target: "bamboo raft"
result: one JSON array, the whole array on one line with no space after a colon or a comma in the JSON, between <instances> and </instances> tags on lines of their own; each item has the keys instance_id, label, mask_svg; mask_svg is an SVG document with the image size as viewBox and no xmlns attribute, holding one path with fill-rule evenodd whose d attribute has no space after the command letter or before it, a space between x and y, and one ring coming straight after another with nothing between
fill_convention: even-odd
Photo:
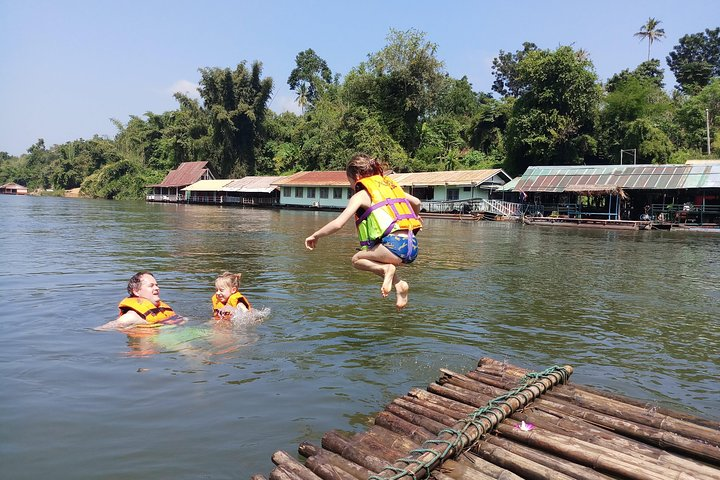
<instances>
[{"instance_id":1,"label":"bamboo raft","mask_svg":"<svg viewBox=\"0 0 720 480\"><path fill-rule=\"evenodd\" d=\"M441 378L425 390L413 389L406 395L392 401L374 420L374 425L365 432L354 434L331 431L322 436L321 447L303 441L298 450L305 463L283 451L273 453L272 460L276 466L269 475L270 480L332 480L385 479L490 480L548 479L557 480L582 479L598 480L623 479L720 479L720 423L661 408L648 408L641 401L568 383L572 367L553 367L540 374L533 374L514 366L483 357L476 369L463 375L441 368ZM263 475L253 475L250 480L266 480Z\"/></svg>"}]
</instances>

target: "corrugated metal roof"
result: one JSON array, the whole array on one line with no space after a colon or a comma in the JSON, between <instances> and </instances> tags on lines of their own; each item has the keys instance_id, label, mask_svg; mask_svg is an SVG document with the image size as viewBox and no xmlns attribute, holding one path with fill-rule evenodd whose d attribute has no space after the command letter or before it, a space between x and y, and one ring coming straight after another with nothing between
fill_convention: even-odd
<instances>
[{"instance_id":1,"label":"corrugated metal roof","mask_svg":"<svg viewBox=\"0 0 720 480\"><path fill-rule=\"evenodd\" d=\"M262 193L269 193L279 188L274 183L288 177L284 176L248 176L241 179L233 180L225 186L222 190L228 192Z\"/></svg>"},{"instance_id":2,"label":"corrugated metal roof","mask_svg":"<svg viewBox=\"0 0 720 480\"><path fill-rule=\"evenodd\" d=\"M279 180L272 183L275 185L282 186L298 185L321 186L350 186L345 171L310 171L308 172L299 172L288 177L283 177Z\"/></svg>"},{"instance_id":3,"label":"corrugated metal roof","mask_svg":"<svg viewBox=\"0 0 720 480\"><path fill-rule=\"evenodd\" d=\"M625 190L720 188L720 163L702 164L693 163L681 165L623 165L589 166L539 166L529 167L512 190L528 192L556 192L571 191L570 186L583 186L586 191L593 191L587 187L598 186L597 190L621 188Z\"/></svg>"},{"instance_id":4,"label":"corrugated metal roof","mask_svg":"<svg viewBox=\"0 0 720 480\"><path fill-rule=\"evenodd\" d=\"M402 186L426 186L449 185L480 185L489 181L496 175L499 175L508 181L511 179L502 169L486 169L478 170L443 171L391 174L390 177Z\"/></svg>"},{"instance_id":5,"label":"corrugated metal roof","mask_svg":"<svg viewBox=\"0 0 720 480\"><path fill-rule=\"evenodd\" d=\"M196 162L185 162L180 164L177 169L171 170L160 184L148 185L151 187L184 187L192 184L201 179L206 172L207 161L198 161Z\"/></svg>"},{"instance_id":6,"label":"corrugated metal roof","mask_svg":"<svg viewBox=\"0 0 720 480\"><path fill-rule=\"evenodd\" d=\"M213 192L222 191L224 186L225 186L233 180L225 179L219 180L200 180L192 184L187 187L180 189L183 191L198 191Z\"/></svg>"}]
</instances>

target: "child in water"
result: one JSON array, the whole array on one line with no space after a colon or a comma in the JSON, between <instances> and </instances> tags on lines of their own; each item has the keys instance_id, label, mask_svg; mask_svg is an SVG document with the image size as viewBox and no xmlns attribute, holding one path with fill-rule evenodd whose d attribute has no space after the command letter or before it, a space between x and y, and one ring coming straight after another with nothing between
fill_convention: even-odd
<instances>
[{"instance_id":1,"label":"child in water","mask_svg":"<svg viewBox=\"0 0 720 480\"><path fill-rule=\"evenodd\" d=\"M391 179L383 175L383 168L379 161L364 154L356 154L350 160L346 169L348 180L356 193L350 199L348 205L340 215L307 238L304 245L312 251L320 238L333 234L342 228L354 214L361 250L353 256L352 263L355 268L371 272L383 278L381 293L383 297L387 297L394 286L396 293L396 305L398 309L404 308L408 301L409 284L396 276L396 266L405 263L411 263L416 259L418 252L418 244L415 235L423 226L419 216L421 202L418 198L406 193Z\"/></svg>"},{"instance_id":2,"label":"child in water","mask_svg":"<svg viewBox=\"0 0 720 480\"><path fill-rule=\"evenodd\" d=\"M215 284L216 292L212 297L213 313L216 319L230 319L236 311L246 312L252 310L250 303L239 291L241 277L241 273L233 274L229 272L224 272L216 279Z\"/></svg>"}]
</instances>

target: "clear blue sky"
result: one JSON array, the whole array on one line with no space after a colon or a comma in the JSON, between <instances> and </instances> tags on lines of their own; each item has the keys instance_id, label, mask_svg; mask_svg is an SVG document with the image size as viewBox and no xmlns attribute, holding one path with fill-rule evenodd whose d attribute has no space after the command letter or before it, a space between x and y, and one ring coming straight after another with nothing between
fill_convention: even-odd
<instances>
[{"instance_id":1,"label":"clear blue sky","mask_svg":"<svg viewBox=\"0 0 720 480\"><path fill-rule=\"evenodd\" d=\"M581 0L447 1L366 0L358 3L335 0L276 1L206 0L0 0L0 150L19 156L41 137L47 146L96 135L113 137L117 132L110 118L126 123L131 115L141 116L146 112L160 113L178 108L172 94L176 90L190 92L200 79L199 67L235 67L239 62L259 60L264 64L263 76L272 77L276 86L270 106L274 111L298 111L286 82L298 52L312 47L334 72L343 75L386 45L389 29L425 31L428 40L438 45L437 55L450 75L458 79L466 74L476 91L491 91L491 62L500 50L515 52L528 40L545 49L567 44L588 51L601 81L626 68L632 69L647 58L647 44L632 36L651 17L661 20L667 38L653 44L652 57L661 59L669 89L675 82L664 61L681 36L720 26L720 0L611 0L590 2Z\"/></svg>"}]
</instances>

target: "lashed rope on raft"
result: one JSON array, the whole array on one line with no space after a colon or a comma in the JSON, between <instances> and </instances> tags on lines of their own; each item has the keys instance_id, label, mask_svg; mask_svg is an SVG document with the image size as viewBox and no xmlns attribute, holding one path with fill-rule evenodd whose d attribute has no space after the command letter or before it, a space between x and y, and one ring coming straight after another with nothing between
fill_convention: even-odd
<instances>
[{"instance_id":1,"label":"lashed rope on raft","mask_svg":"<svg viewBox=\"0 0 720 480\"><path fill-rule=\"evenodd\" d=\"M491 400L484 406L468 415L465 419L459 421L451 428L444 429L439 432L439 438L425 441L420 448L411 451L408 457L398 459L394 465L387 466L377 475L370 476L368 480L397 480L407 477L417 480L427 478L435 467L447 459L454 457L471 448L485 434L489 433L502 421L557 384L566 384L572 372L572 367L568 366L563 367L553 366L541 372L527 374L521 379L522 385Z\"/></svg>"}]
</instances>

